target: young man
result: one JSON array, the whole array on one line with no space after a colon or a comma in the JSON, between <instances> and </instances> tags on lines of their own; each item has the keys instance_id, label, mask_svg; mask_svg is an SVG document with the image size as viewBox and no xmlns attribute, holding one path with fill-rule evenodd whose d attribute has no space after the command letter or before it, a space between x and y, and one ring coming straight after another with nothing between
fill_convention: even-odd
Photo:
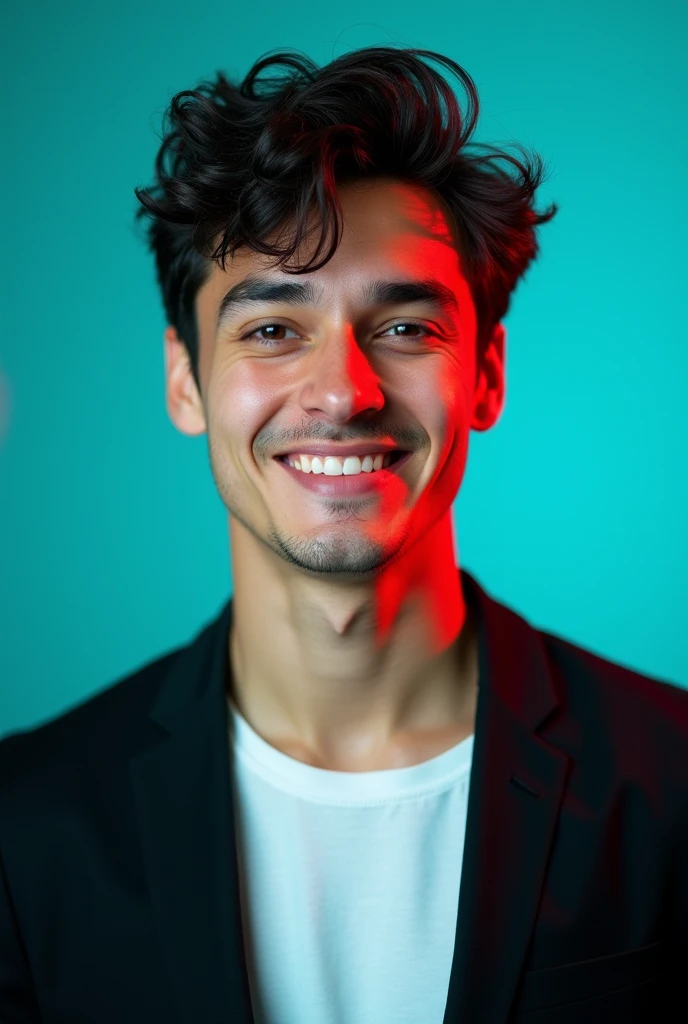
<instances>
[{"instance_id":1,"label":"young man","mask_svg":"<svg viewBox=\"0 0 688 1024\"><path fill-rule=\"evenodd\" d=\"M465 82L473 111L467 121L422 52L378 48L349 54L320 71L304 59L276 57L258 63L238 89L223 78L173 104L174 129L164 144L174 163L158 176L162 199L138 196L154 218L150 235L170 325L165 333L167 407L174 426L186 435L207 434L213 477L227 509L234 593L217 618L195 638L39 728L10 736L0 744L0 1019L4 1022L359 1024L418 1024L666 1020L688 946L688 695L673 685L638 674L537 629L488 594L457 562L451 515L466 463L470 430L488 430L499 418L505 397L505 314L514 286L537 251L533 228L553 216L531 210L541 166L516 163L520 180L465 150L477 116L477 95L465 71L435 54ZM259 93L254 80L262 67L282 61L291 67L290 85Z\"/></svg>"}]
</instances>

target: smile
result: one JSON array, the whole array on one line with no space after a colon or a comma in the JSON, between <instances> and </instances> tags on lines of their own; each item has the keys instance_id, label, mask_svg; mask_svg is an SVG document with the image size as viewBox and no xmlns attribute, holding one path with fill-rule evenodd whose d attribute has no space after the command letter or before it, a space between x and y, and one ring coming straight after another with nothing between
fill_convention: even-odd
<instances>
[{"instance_id":1,"label":"smile","mask_svg":"<svg viewBox=\"0 0 688 1024\"><path fill-rule=\"evenodd\" d=\"M378 455L369 455L361 459L355 456L349 456L345 459L328 457L321 459L316 456L300 456L296 453L288 456L280 456L275 459L288 473L295 480L305 488L326 497L346 496L378 490L393 481L413 453L397 451ZM299 461L301 468L289 463Z\"/></svg>"}]
</instances>

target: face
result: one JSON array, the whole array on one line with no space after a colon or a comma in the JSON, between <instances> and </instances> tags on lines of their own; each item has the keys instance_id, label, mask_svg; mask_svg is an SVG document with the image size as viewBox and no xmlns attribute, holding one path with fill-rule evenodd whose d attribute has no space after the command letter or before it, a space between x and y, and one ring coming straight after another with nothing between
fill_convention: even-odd
<instances>
[{"instance_id":1,"label":"face","mask_svg":"<svg viewBox=\"0 0 688 1024\"><path fill-rule=\"evenodd\" d=\"M504 329L499 325L479 367L476 363L476 311L462 267L461 241L445 203L431 191L389 178L339 188L344 221L341 242L333 258L318 271L295 275L271 268L271 258L241 249L222 271L217 265L197 295L201 397L196 390L185 349L171 327L166 332L167 411L179 430L189 435L207 432L212 473L225 507L263 546L300 571L329 578L359 578L374 574L409 551L441 517L449 514L465 470L470 429L486 430L498 419L503 405ZM287 451L298 453L314 444L337 446L365 444L409 452L399 465L357 477L305 476L276 457ZM258 275L267 284L290 284L293 293L228 306L217 324L222 301L229 289ZM398 289L382 291L382 283L427 284L438 296ZM296 255L304 263L315 241Z\"/></svg>"}]
</instances>

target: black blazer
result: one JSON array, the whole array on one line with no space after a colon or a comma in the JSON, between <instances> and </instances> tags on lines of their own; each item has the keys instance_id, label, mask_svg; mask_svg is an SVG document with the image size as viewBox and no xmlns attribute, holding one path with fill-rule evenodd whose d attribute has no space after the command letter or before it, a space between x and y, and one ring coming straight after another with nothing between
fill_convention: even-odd
<instances>
[{"instance_id":1,"label":"black blazer","mask_svg":"<svg viewBox=\"0 0 688 1024\"><path fill-rule=\"evenodd\" d=\"M543 1024L663 1022L688 1020L684 978L688 962L688 691L624 668L532 626L486 592L462 569L463 592L477 612L479 628L479 694L455 947L443 1024ZM12 733L0 742L0 1021L5 1024L247 1024L253 1020L243 941L233 815L226 687L228 683L227 643L232 600L197 637L38 728Z\"/></svg>"}]
</instances>

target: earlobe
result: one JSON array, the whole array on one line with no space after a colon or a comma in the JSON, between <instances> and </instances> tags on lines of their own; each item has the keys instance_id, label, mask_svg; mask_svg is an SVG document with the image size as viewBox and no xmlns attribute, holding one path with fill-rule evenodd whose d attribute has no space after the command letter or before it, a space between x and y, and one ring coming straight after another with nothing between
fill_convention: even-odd
<instances>
[{"instance_id":1,"label":"earlobe","mask_svg":"<svg viewBox=\"0 0 688 1024\"><path fill-rule=\"evenodd\" d=\"M166 382L166 404L168 415L176 429L188 436L197 436L206 432L207 428L202 402L191 369L188 351L173 326L169 326L164 333L165 374Z\"/></svg>"}]
</instances>

